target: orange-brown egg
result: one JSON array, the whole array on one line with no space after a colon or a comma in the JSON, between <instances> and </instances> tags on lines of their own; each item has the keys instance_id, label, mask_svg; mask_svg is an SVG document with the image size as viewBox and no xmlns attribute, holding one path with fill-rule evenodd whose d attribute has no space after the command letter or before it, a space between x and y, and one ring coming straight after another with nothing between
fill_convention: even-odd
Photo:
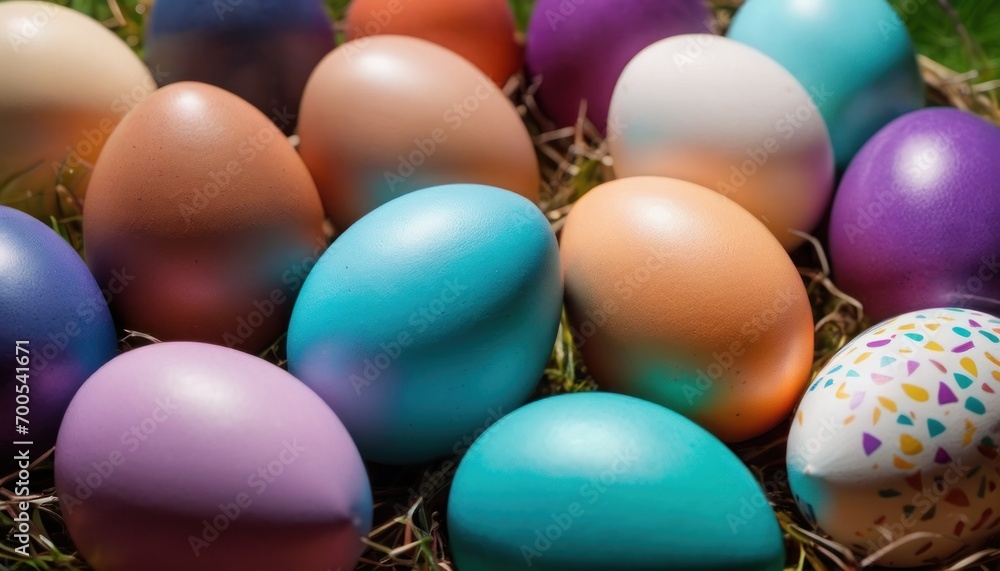
<instances>
[{"instance_id":1,"label":"orange-brown egg","mask_svg":"<svg viewBox=\"0 0 1000 571\"><path fill-rule=\"evenodd\" d=\"M340 231L381 205L405 193L438 185L463 183L495 186L536 200L540 183L538 163L529 133L517 111L503 91L466 60L445 48L420 39L401 36L377 36L347 43L326 56L313 73L305 89L299 123L300 153L319 189L327 213Z\"/></svg>"},{"instance_id":2,"label":"orange-brown egg","mask_svg":"<svg viewBox=\"0 0 1000 571\"><path fill-rule=\"evenodd\" d=\"M798 272L782 247L764 225L730 199L696 184L666 178L638 177L609 182L589 192L574 207L562 232L561 247L567 306L576 342L600 387L636 396L667 406L691 418L725 441L736 442L760 435L788 416L803 390L810 374L813 351L813 323L810 304Z\"/></svg>"},{"instance_id":3,"label":"orange-brown egg","mask_svg":"<svg viewBox=\"0 0 1000 571\"><path fill-rule=\"evenodd\" d=\"M325 247L321 202L309 174L289 142L271 121L247 102L219 88L200 83L180 82L160 89L125 117L108 141L94 170L83 222L87 260L98 282L108 293L117 325L165 340L202 341L257 353L272 344L287 327L293 303L307 273Z\"/></svg>"},{"instance_id":4,"label":"orange-brown egg","mask_svg":"<svg viewBox=\"0 0 1000 571\"><path fill-rule=\"evenodd\" d=\"M350 40L369 36L390 34L417 37L444 46L472 62L498 84L502 86L522 65L522 50L515 37L516 27L513 14L506 0L353 0L347 14L347 35Z\"/></svg>"}]
</instances>

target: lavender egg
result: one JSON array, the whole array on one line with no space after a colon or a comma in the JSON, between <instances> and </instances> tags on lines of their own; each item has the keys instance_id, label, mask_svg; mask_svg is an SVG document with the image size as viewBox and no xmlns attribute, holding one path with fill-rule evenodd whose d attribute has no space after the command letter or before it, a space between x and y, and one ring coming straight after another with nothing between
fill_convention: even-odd
<instances>
[{"instance_id":1,"label":"lavender egg","mask_svg":"<svg viewBox=\"0 0 1000 571\"><path fill-rule=\"evenodd\" d=\"M847 170L835 199L830 228L831 256L838 285L865 304L866 312L878 320L928 307L961 307L995 313L1000 309L1000 184L1000 128L978 117L952 108L933 108L909 113L886 126L863 147Z\"/></svg>"},{"instance_id":2,"label":"lavender egg","mask_svg":"<svg viewBox=\"0 0 1000 571\"><path fill-rule=\"evenodd\" d=\"M572 125L577 121L582 100L587 102L587 117L602 132L606 131L610 103L617 80L630 60L644 48L662 39L680 34L710 32L714 19L703 0L589 0L585 2L560 0L541 0L536 3L527 33L526 61L530 74L541 81L536 97L543 111L560 127Z\"/></svg>"},{"instance_id":3,"label":"lavender egg","mask_svg":"<svg viewBox=\"0 0 1000 571\"><path fill-rule=\"evenodd\" d=\"M372 493L359 453L340 420L315 393L284 370L243 352L207 344L174 341L140 348L117 357L90 377L71 403L59 433L55 466L56 488L69 533L87 562L98 571L189 571L221 569L311 571L322 569L354 569L363 548L361 537L371 529Z\"/></svg>"}]
</instances>

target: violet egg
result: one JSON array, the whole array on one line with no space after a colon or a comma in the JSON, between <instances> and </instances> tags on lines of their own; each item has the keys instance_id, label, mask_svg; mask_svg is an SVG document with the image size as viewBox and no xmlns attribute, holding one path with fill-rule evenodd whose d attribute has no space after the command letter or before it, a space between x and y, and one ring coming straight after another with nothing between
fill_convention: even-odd
<instances>
[{"instance_id":1,"label":"violet egg","mask_svg":"<svg viewBox=\"0 0 1000 571\"><path fill-rule=\"evenodd\" d=\"M998 223L1000 213L1000 128L978 117L952 108L936 108L913 112L889 124L865 145L851 164L842 181L834 203L830 229L831 254L836 281L847 292L865 304L866 313L880 319L928 307L962 307L996 313L1000 312L1000 234Z\"/></svg>"},{"instance_id":2,"label":"violet egg","mask_svg":"<svg viewBox=\"0 0 1000 571\"><path fill-rule=\"evenodd\" d=\"M84 384L70 406L59 434L55 467L56 488L69 533L87 562L98 571L191 571L219 569L309 571L320 569L353 569L364 547L361 538L371 529L372 495L363 463L343 424L315 393L285 371L254 356L218 346L183 342L157 344L127 352L100 369Z\"/></svg>"}]
</instances>

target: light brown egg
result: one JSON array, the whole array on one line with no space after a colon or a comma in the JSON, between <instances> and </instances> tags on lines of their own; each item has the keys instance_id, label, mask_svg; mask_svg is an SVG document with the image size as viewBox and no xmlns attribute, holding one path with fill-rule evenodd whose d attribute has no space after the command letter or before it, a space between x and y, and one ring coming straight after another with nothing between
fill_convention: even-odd
<instances>
[{"instance_id":1,"label":"light brown egg","mask_svg":"<svg viewBox=\"0 0 1000 571\"><path fill-rule=\"evenodd\" d=\"M378 36L347 43L333 51L318 65L305 88L299 125L301 155L316 182L328 214L340 231L387 201L412 191L450 183L486 184L512 191L535 201L540 183L537 160L529 133L512 103L497 86L465 59L446 49L423 40L400 36Z\"/></svg>"},{"instance_id":2,"label":"light brown egg","mask_svg":"<svg viewBox=\"0 0 1000 571\"><path fill-rule=\"evenodd\" d=\"M100 286L111 294L110 305L117 325L162 339L209 342L255 353L271 345L287 327L292 305L305 277L325 247L322 207L312 180L292 146L267 117L236 95L202 83L180 82L160 89L125 118L110 138L94 170L83 222L87 260Z\"/></svg>"},{"instance_id":3,"label":"light brown egg","mask_svg":"<svg viewBox=\"0 0 1000 571\"><path fill-rule=\"evenodd\" d=\"M813 351L813 323L810 304L797 270L783 248L764 225L730 199L696 184L666 178L638 177L609 182L589 192L575 205L562 232L561 249L567 305L576 344L601 388L640 397L669 407L691 418L725 441L734 442L760 435L787 417L804 389L810 373Z\"/></svg>"},{"instance_id":4,"label":"light brown egg","mask_svg":"<svg viewBox=\"0 0 1000 571\"><path fill-rule=\"evenodd\" d=\"M516 39L516 26L513 14L507 0L353 0L347 14L346 31L349 40L376 35L403 35L424 39L452 50L470 61L501 86L522 66L522 49Z\"/></svg>"},{"instance_id":5,"label":"light brown egg","mask_svg":"<svg viewBox=\"0 0 1000 571\"><path fill-rule=\"evenodd\" d=\"M47 221L50 215L60 216L62 212L76 212L55 191L60 182L81 200L85 196L90 168L113 129L126 113L156 88L155 83L144 65L128 46L100 23L76 11L48 2L17 1L0 3L0 171L0 204L14 207Z\"/></svg>"}]
</instances>

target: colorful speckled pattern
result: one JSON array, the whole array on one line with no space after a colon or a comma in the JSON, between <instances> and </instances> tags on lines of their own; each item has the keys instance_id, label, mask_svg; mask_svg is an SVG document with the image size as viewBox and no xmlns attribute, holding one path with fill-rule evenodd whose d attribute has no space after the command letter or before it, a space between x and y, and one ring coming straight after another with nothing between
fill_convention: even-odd
<instances>
[{"instance_id":1,"label":"colorful speckled pattern","mask_svg":"<svg viewBox=\"0 0 1000 571\"><path fill-rule=\"evenodd\" d=\"M884 562L896 565L930 564L967 546L975 547L1000 530L1000 459L998 453L1000 414L1000 319L983 313L955 308L912 312L877 325L846 346L812 382L795 415L789 439L788 457L791 487L804 514L839 541L870 553L888 544L887 533L894 540L914 532L932 532L945 537L924 537L896 549Z\"/></svg>"}]
</instances>

